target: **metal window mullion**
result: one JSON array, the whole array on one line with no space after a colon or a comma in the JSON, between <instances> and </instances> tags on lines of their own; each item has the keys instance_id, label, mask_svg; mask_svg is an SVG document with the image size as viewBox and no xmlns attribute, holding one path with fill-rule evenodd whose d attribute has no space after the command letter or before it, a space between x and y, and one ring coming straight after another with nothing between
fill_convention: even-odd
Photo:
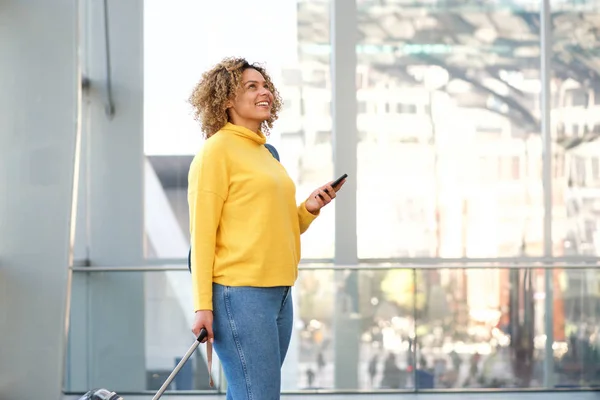
<instances>
[{"instance_id":1,"label":"metal window mullion","mask_svg":"<svg viewBox=\"0 0 600 400\"><path fill-rule=\"evenodd\" d=\"M543 236L544 240L544 257L550 258L553 254L552 231L552 156L551 115L551 89L550 85L551 73L552 31L551 9L550 0L542 0L540 14L540 44L541 48L540 57L541 91L541 133L543 149L543 163L542 174L544 205ZM545 327L546 339L544 363L544 386L551 389L554 385L553 334L554 325L553 310L553 269L546 269L544 274L545 292Z\"/></svg>"},{"instance_id":2,"label":"metal window mullion","mask_svg":"<svg viewBox=\"0 0 600 400\"><path fill-rule=\"evenodd\" d=\"M357 111L356 90L356 46L357 30L356 3L343 0L332 0L331 15L331 58L330 62L332 90L332 155L334 166L335 178L347 172L349 176L340 195L335 201L335 243L334 260L335 264L352 265L358 263L357 252L357 171L357 146L358 140L356 118Z\"/></svg>"}]
</instances>

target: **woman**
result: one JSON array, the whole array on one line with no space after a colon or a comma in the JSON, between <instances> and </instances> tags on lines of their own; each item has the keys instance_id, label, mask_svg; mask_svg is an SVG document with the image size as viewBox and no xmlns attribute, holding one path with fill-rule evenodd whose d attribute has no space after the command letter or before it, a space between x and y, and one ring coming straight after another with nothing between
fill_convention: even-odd
<instances>
[{"instance_id":1,"label":"woman","mask_svg":"<svg viewBox=\"0 0 600 400\"><path fill-rule=\"evenodd\" d=\"M320 209L333 200L344 181L334 189L330 183L318 188L300 205L296 205L294 184L283 167L265 147L266 137L281 108L281 100L269 76L262 67L249 64L245 59L226 59L204 74L189 98L207 140L190 165L188 194L192 250L191 265L195 318L192 330L197 336L202 328L207 329L209 344L213 343L228 382L227 399L244 400L272 400L280 398L281 369L292 333L293 313L290 291L297 277L300 257L300 236L318 216Z\"/></svg>"}]
</instances>

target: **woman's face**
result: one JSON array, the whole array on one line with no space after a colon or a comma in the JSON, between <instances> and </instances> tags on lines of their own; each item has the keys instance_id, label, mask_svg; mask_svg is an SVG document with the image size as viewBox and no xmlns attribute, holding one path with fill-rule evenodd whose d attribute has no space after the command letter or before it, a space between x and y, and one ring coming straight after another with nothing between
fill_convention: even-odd
<instances>
[{"instance_id":1,"label":"woman's face","mask_svg":"<svg viewBox=\"0 0 600 400\"><path fill-rule=\"evenodd\" d=\"M229 111L230 119L233 124L243 126L254 131L258 131L262 122L270 118L273 101L273 95L267 85L267 83L261 73L252 68L247 68L242 75L242 83L235 97L229 104Z\"/></svg>"}]
</instances>

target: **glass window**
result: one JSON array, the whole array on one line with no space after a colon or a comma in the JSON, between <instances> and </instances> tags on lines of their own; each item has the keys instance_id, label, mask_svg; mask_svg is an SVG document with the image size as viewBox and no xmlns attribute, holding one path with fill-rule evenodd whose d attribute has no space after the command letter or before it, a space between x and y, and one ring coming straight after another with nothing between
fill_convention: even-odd
<instances>
[{"instance_id":1,"label":"glass window","mask_svg":"<svg viewBox=\"0 0 600 400\"><path fill-rule=\"evenodd\" d=\"M590 188L594 181L594 170L593 157L599 153L598 140L589 140L600 131L599 109L600 99L598 70L594 66L598 58L597 49L600 45L597 22L600 12L598 4L588 0L574 3L552 0L551 8L554 12L552 16L553 22L552 40L553 45L552 86L553 93L565 99L553 106L551 118L558 123L573 124L573 133L564 138L557 137L553 145L557 147L555 152L562 160L558 161L566 167L567 171L554 183L555 191L561 191L553 196L553 224L563 228L553 235L555 255L600 255L600 243L596 232L596 240L589 240L585 228L598 219L598 211L584 204L600 201L597 191ZM574 211L565 200L582 205ZM593 95L593 102L588 98Z\"/></svg>"},{"instance_id":2,"label":"glass window","mask_svg":"<svg viewBox=\"0 0 600 400\"><path fill-rule=\"evenodd\" d=\"M354 381L343 390L364 390L489 389L542 388L545 379L544 360L546 329L544 318L548 313L545 300L544 270L533 268L379 268L365 265L358 271L344 271L322 268L301 270L293 295L296 322L283 370L283 388L285 392L309 389L337 390L339 380ZM111 390L136 394L157 390L166 378L191 341L189 315L182 314L183 302L191 296L188 271L118 272L79 272L75 273L71 313L72 323L87 315L87 323L70 324L65 391L85 393L93 382L115 382ZM600 273L597 269L553 268L551 275L553 294L554 377L556 385L578 388L594 387L598 381L597 327L600 323ZM123 326L123 321L144 327L138 336L118 334L120 339L131 345L126 360L139 363L133 381L116 380L114 361L98 348L84 348L80 339L87 331L109 349L105 329ZM215 354L212 373L217 387L209 388L205 349L202 345L178 375L173 391L224 391L225 383L219 371L219 359ZM111 308L115 283L140 278L144 283L144 290L138 285L131 293L121 294L146 311L133 317L129 308ZM336 371L340 365L352 377L340 376ZM86 312L92 304L95 313Z\"/></svg>"},{"instance_id":3,"label":"glass window","mask_svg":"<svg viewBox=\"0 0 600 400\"><path fill-rule=\"evenodd\" d=\"M434 10L428 4L383 2L377 7L360 6L358 12L360 41L357 47L357 67L374 79L357 90L357 98L367 102L358 109L368 115L372 109L369 100L396 103L389 114L381 114L359 129L366 131L367 139L358 143L358 257L378 258L416 255L454 257L466 254L490 257L521 255L521 238L525 236L527 255L540 256L543 207L539 174L536 169L520 168L541 157L541 147L538 103L540 78L539 69L539 32L537 26L523 14L533 15L536 5L528 4L527 10L514 6L508 9L496 9L492 3L480 8L438 5ZM508 192L513 200L501 203L498 197ZM463 226L463 240L457 240L458 226ZM391 129L401 140L391 140ZM405 206L412 203L421 205L418 209ZM528 217L515 218L514 213ZM386 28L373 30L373 25Z\"/></svg>"}]
</instances>

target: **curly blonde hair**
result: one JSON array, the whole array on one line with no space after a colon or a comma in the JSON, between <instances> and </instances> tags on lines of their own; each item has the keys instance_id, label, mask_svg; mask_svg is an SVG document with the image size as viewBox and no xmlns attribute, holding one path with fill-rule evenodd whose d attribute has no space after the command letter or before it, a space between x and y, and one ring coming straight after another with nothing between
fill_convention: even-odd
<instances>
[{"instance_id":1,"label":"curly blonde hair","mask_svg":"<svg viewBox=\"0 0 600 400\"><path fill-rule=\"evenodd\" d=\"M281 98L266 70L258 64L250 64L245 58L225 58L211 69L205 72L193 90L189 100L194 110L194 119L200 122L205 138L209 138L220 129L230 120L226 108L228 101L234 98L238 90L242 85L242 73L247 69L251 68L261 73L265 80L268 88L272 93L274 98L271 110L271 116L261 124L261 132L267 136L278 117L282 104Z\"/></svg>"}]
</instances>

